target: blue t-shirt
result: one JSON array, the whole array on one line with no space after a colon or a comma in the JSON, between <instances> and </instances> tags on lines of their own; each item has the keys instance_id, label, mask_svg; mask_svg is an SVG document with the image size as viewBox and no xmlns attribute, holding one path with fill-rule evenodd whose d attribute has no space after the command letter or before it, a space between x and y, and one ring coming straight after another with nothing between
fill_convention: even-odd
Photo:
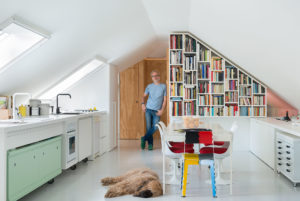
<instances>
[{"instance_id":1,"label":"blue t-shirt","mask_svg":"<svg viewBox=\"0 0 300 201\"><path fill-rule=\"evenodd\" d=\"M153 83L147 86L145 90L145 94L149 95L146 106L147 109L156 110L160 110L162 107L163 102L164 98L165 95L166 97L166 85L164 84L160 84L156 85Z\"/></svg>"}]
</instances>

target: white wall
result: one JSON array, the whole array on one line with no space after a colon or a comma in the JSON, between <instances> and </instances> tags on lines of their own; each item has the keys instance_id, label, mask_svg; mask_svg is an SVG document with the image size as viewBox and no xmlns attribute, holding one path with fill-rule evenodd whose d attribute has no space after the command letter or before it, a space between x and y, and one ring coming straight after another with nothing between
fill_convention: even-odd
<instances>
[{"instance_id":1,"label":"white wall","mask_svg":"<svg viewBox=\"0 0 300 201\"><path fill-rule=\"evenodd\" d=\"M102 110L109 111L110 91L110 83L109 81L110 67L111 66L107 65L94 72L90 74L81 80L69 89L63 92L72 94L72 98L70 99L66 96L59 97L59 105L61 108L61 110L68 109L70 110L79 109L97 108L97 110Z\"/></svg>"}]
</instances>

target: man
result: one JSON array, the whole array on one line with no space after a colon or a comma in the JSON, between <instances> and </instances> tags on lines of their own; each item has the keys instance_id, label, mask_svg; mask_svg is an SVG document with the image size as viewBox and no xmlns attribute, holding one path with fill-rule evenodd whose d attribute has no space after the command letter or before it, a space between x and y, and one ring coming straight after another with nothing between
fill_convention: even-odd
<instances>
[{"instance_id":1,"label":"man","mask_svg":"<svg viewBox=\"0 0 300 201\"><path fill-rule=\"evenodd\" d=\"M146 88L145 92L142 98L142 109L145 113L146 123L146 129L147 129L146 133L141 139L141 148L145 150L145 143L148 142L148 150L152 150L153 148L153 135L157 129L156 125L160 120L160 116L162 115L166 105L166 85L160 83L160 76L159 72L154 70L150 74L152 78L153 83L149 84ZM146 106L145 104L145 98L149 95L147 102Z\"/></svg>"}]
</instances>

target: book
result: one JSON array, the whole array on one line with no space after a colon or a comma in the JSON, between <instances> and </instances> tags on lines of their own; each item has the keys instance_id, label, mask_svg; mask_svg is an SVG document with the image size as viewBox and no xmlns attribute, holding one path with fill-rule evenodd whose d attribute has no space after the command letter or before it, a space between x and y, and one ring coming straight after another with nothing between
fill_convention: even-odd
<instances>
[{"instance_id":1,"label":"book","mask_svg":"<svg viewBox=\"0 0 300 201\"><path fill-rule=\"evenodd\" d=\"M176 51L171 51L170 54L170 64L182 64L182 51L180 50Z\"/></svg>"},{"instance_id":2,"label":"book","mask_svg":"<svg viewBox=\"0 0 300 201\"><path fill-rule=\"evenodd\" d=\"M171 35L170 38L170 49L182 49L182 36L181 34L179 35Z\"/></svg>"},{"instance_id":3,"label":"book","mask_svg":"<svg viewBox=\"0 0 300 201\"><path fill-rule=\"evenodd\" d=\"M211 69L214 70L222 70L222 59L219 57L213 56L211 59L211 65L212 65Z\"/></svg>"}]
</instances>

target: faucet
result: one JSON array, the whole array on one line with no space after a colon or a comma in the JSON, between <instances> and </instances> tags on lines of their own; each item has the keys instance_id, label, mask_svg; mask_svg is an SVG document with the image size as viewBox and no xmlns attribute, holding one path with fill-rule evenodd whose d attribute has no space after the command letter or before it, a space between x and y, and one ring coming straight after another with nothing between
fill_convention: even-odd
<instances>
[{"instance_id":1,"label":"faucet","mask_svg":"<svg viewBox=\"0 0 300 201\"><path fill-rule=\"evenodd\" d=\"M61 96L69 96L71 100L71 94L65 93L60 93L62 94L57 94L56 99L56 114L60 114L61 112L60 111L60 107L58 107L58 97Z\"/></svg>"},{"instance_id":2,"label":"faucet","mask_svg":"<svg viewBox=\"0 0 300 201\"><path fill-rule=\"evenodd\" d=\"M15 107L16 101L16 96L28 96L30 100L32 97L33 96L29 93L14 93L13 96L13 112L12 116L13 114L13 119L16 119L16 105Z\"/></svg>"}]
</instances>

